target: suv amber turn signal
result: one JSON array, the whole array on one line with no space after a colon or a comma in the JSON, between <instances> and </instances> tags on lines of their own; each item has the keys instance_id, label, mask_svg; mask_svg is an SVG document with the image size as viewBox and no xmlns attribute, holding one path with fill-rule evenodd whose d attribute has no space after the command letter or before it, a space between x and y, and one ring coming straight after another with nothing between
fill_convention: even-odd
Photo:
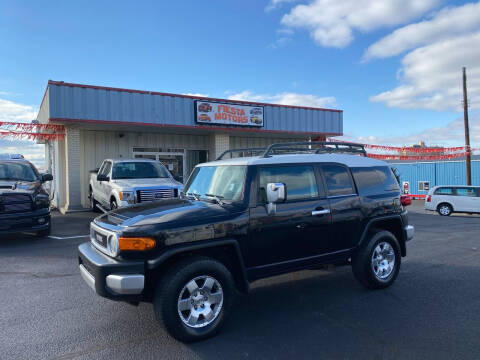
<instances>
[{"instance_id":1,"label":"suv amber turn signal","mask_svg":"<svg viewBox=\"0 0 480 360\"><path fill-rule=\"evenodd\" d=\"M130 237L132 238L124 237L118 238L119 246L120 251L130 250L137 251L144 251L154 249L156 242L153 238L143 237Z\"/></svg>"}]
</instances>

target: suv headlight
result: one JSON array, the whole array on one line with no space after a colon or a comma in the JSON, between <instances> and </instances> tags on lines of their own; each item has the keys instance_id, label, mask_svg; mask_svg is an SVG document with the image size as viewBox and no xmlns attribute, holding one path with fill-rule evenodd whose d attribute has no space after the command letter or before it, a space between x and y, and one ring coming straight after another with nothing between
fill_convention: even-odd
<instances>
[{"instance_id":1,"label":"suv headlight","mask_svg":"<svg viewBox=\"0 0 480 360\"><path fill-rule=\"evenodd\" d=\"M110 255L110 256L114 257L118 256L119 252L119 244L117 235L109 235L107 239L107 249Z\"/></svg>"},{"instance_id":2,"label":"suv headlight","mask_svg":"<svg viewBox=\"0 0 480 360\"><path fill-rule=\"evenodd\" d=\"M128 203L133 204L134 202L134 192L132 191L123 191L119 192L120 201L127 201Z\"/></svg>"},{"instance_id":3,"label":"suv headlight","mask_svg":"<svg viewBox=\"0 0 480 360\"><path fill-rule=\"evenodd\" d=\"M37 194L34 200L36 209L37 208L47 208L51 205L50 204L49 196L45 194Z\"/></svg>"}]
</instances>

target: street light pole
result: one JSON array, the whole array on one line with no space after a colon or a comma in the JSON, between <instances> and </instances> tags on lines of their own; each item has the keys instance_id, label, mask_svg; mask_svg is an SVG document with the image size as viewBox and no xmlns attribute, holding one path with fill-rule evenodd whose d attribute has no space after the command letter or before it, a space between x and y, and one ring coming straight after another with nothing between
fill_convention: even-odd
<instances>
[{"instance_id":1,"label":"street light pole","mask_svg":"<svg viewBox=\"0 0 480 360\"><path fill-rule=\"evenodd\" d=\"M466 162L466 185L471 185L471 160L470 139L469 132L468 109L467 87L466 82L466 68L464 67L462 68L463 74L463 95L464 115L465 137Z\"/></svg>"}]
</instances>

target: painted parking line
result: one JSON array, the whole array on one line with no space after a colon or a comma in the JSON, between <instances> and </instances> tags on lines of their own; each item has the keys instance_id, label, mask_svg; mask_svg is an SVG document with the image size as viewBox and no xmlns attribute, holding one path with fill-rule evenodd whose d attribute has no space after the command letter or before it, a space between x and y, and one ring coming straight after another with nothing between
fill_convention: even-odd
<instances>
[{"instance_id":1,"label":"painted parking line","mask_svg":"<svg viewBox=\"0 0 480 360\"><path fill-rule=\"evenodd\" d=\"M91 236L89 235L81 235L77 236L68 236L64 237L52 236L48 236L49 238L63 240L68 239L83 238L87 238Z\"/></svg>"}]
</instances>

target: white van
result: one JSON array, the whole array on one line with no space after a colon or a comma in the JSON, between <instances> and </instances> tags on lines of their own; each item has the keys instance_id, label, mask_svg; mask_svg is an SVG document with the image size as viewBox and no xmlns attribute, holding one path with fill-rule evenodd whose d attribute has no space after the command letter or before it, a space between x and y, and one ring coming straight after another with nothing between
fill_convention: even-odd
<instances>
[{"instance_id":1,"label":"white van","mask_svg":"<svg viewBox=\"0 0 480 360\"><path fill-rule=\"evenodd\" d=\"M449 216L452 212L480 213L480 186L464 186L454 185L452 186L436 186L430 189L425 199L425 210L437 211L441 216Z\"/></svg>"}]
</instances>

